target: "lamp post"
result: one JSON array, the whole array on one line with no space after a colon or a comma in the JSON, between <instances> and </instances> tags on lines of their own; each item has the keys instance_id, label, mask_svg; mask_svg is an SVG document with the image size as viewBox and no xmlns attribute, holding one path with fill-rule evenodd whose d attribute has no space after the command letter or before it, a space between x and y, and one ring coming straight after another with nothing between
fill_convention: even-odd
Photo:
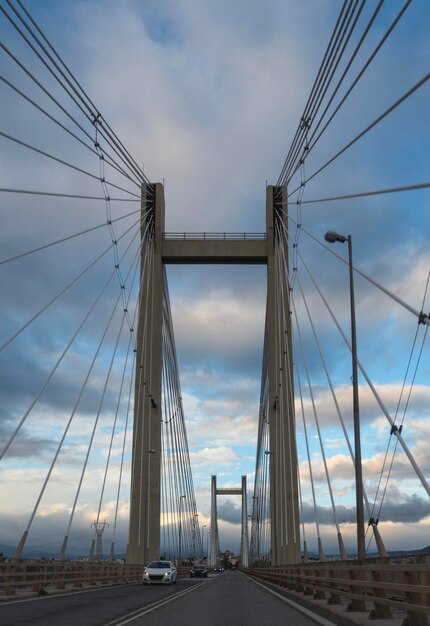
<instances>
[{"instance_id":1,"label":"lamp post","mask_svg":"<svg viewBox=\"0 0 430 626\"><path fill-rule=\"evenodd\" d=\"M181 561L182 557L181 553L182 551L182 499L186 499L186 495L181 495L179 499L179 560L179 565L181 565Z\"/></svg>"},{"instance_id":2,"label":"lamp post","mask_svg":"<svg viewBox=\"0 0 430 626\"><path fill-rule=\"evenodd\" d=\"M202 556L202 561L204 558L204 529L208 526L204 525L203 524L201 531L201 538Z\"/></svg>"},{"instance_id":3,"label":"lamp post","mask_svg":"<svg viewBox=\"0 0 430 626\"><path fill-rule=\"evenodd\" d=\"M363 488L360 427L358 383L356 332L355 307L353 277L352 250L352 235L344 236L332 231L328 231L325 235L325 240L330 243L340 242L341 243L348 242L349 266L350 298L351 320L351 341L352 363L353 403L354 438L355 470L356 492L356 512L357 534L357 555L359 563L364 563L365 559L364 509L363 504Z\"/></svg>"},{"instance_id":4,"label":"lamp post","mask_svg":"<svg viewBox=\"0 0 430 626\"><path fill-rule=\"evenodd\" d=\"M253 502L253 508L255 512L256 532L255 531L256 539L257 557L257 561L259 561L260 557L260 538L259 517L259 511L258 507L259 497L257 496L252 496Z\"/></svg>"},{"instance_id":5,"label":"lamp post","mask_svg":"<svg viewBox=\"0 0 430 626\"><path fill-rule=\"evenodd\" d=\"M195 563L196 553L196 518L198 523L198 515L196 512L194 515L193 513L193 518L192 525L193 523L192 540L192 544L191 549L192 547L192 560L193 564Z\"/></svg>"},{"instance_id":6,"label":"lamp post","mask_svg":"<svg viewBox=\"0 0 430 626\"><path fill-rule=\"evenodd\" d=\"M211 535L211 528L208 528L207 537L207 561L210 566L211 564L211 563L209 551L209 542Z\"/></svg>"}]
</instances>

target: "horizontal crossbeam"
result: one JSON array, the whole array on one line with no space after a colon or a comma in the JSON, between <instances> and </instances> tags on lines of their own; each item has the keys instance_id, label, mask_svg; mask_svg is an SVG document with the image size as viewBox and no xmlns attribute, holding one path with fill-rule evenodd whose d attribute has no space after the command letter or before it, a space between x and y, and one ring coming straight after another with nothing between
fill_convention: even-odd
<instances>
[{"instance_id":1,"label":"horizontal crossbeam","mask_svg":"<svg viewBox=\"0 0 430 626\"><path fill-rule=\"evenodd\" d=\"M212 239L207 238L193 239L181 238L183 239L164 238L161 243L161 256L164 264L267 264L267 256L268 252L266 239L228 239L226 233L226 238Z\"/></svg>"}]
</instances>

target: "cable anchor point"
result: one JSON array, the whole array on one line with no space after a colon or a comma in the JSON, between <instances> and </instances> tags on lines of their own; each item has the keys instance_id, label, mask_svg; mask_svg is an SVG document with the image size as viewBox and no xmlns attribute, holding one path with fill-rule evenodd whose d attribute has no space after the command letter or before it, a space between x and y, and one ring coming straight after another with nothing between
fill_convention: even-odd
<instances>
[{"instance_id":1,"label":"cable anchor point","mask_svg":"<svg viewBox=\"0 0 430 626\"><path fill-rule=\"evenodd\" d=\"M425 324L430 325L430 313L428 314L427 314L422 311L421 311L418 318L418 324Z\"/></svg>"},{"instance_id":2,"label":"cable anchor point","mask_svg":"<svg viewBox=\"0 0 430 626\"><path fill-rule=\"evenodd\" d=\"M403 427L403 425L400 425L398 428L397 425L394 424L391 426L390 435L397 434L399 434L400 435L402 431Z\"/></svg>"},{"instance_id":3,"label":"cable anchor point","mask_svg":"<svg viewBox=\"0 0 430 626\"><path fill-rule=\"evenodd\" d=\"M301 120L301 129L309 129L311 124L311 117L306 117L308 118L302 117Z\"/></svg>"}]
</instances>

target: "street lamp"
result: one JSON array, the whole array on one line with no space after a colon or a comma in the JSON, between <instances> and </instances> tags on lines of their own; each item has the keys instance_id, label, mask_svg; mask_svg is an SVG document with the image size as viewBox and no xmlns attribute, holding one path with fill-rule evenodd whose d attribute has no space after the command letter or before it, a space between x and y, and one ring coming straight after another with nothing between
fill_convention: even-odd
<instances>
[{"instance_id":1,"label":"street lamp","mask_svg":"<svg viewBox=\"0 0 430 626\"><path fill-rule=\"evenodd\" d=\"M179 499L179 565L181 565L182 539L182 499L186 499L186 495L181 495Z\"/></svg>"},{"instance_id":2,"label":"street lamp","mask_svg":"<svg viewBox=\"0 0 430 626\"><path fill-rule=\"evenodd\" d=\"M213 564L211 562L209 550L209 543L211 535L211 528L208 528L207 537L207 561L209 564L209 565Z\"/></svg>"},{"instance_id":3,"label":"street lamp","mask_svg":"<svg viewBox=\"0 0 430 626\"><path fill-rule=\"evenodd\" d=\"M198 514L194 512L193 516L193 520L192 524L193 524L192 536L192 540L193 542L191 547L192 549L192 561L194 565L196 554L195 555L196 549L196 517L198 523Z\"/></svg>"},{"instance_id":4,"label":"street lamp","mask_svg":"<svg viewBox=\"0 0 430 626\"><path fill-rule=\"evenodd\" d=\"M204 525L203 524L201 531L201 539L202 555L202 559L204 559L204 529L208 526Z\"/></svg>"},{"instance_id":5,"label":"street lamp","mask_svg":"<svg viewBox=\"0 0 430 626\"><path fill-rule=\"evenodd\" d=\"M260 538L259 517L259 507L258 509L259 497L257 496L252 496L253 502L253 514L255 510L255 514L256 529L255 533L256 537L257 556L257 560L259 560L260 556Z\"/></svg>"},{"instance_id":6,"label":"street lamp","mask_svg":"<svg viewBox=\"0 0 430 626\"><path fill-rule=\"evenodd\" d=\"M359 563L364 563L365 559L364 509L363 506L363 487L360 432L360 425L357 362L356 327L353 276L352 251L352 235L344 236L332 231L328 231L325 235L325 240L330 243L340 242L341 243L348 242L349 266L350 296L351 322L351 342L352 364L353 402L354 437L355 453L356 505L357 539L357 554Z\"/></svg>"}]
</instances>

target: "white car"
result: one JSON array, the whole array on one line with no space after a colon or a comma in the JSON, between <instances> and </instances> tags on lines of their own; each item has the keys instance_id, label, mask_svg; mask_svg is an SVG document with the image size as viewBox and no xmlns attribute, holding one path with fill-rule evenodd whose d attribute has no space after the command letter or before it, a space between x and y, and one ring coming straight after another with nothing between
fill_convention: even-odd
<instances>
[{"instance_id":1,"label":"white car","mask_svg":"<svg viewBox=\"0 0 430 626\"><path fill-rule=\"evenodd\" d=\"M171 561L161 561L152 561L144 568L143 579L143 584L172 584L176 583L177 573L176 569Z\"/></svg>"}]
</instances>

